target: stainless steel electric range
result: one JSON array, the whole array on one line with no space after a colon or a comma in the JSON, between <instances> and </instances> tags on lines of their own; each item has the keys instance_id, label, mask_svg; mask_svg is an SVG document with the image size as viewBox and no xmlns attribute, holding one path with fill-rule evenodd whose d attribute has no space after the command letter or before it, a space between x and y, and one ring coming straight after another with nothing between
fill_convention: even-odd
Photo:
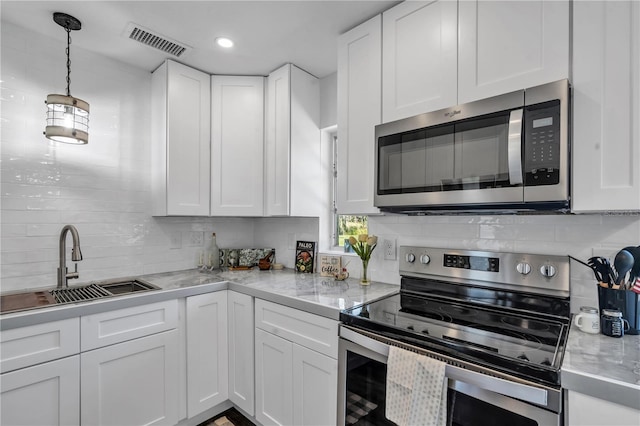
<instances>
[{"instance_id":1,"label":"stainless steel electric range","mask_svg":"<svg viewBox=\"0 0 640 426\"><path fill-rule=\"evenodd\" d=\"M400 250L401 293L344 311L341 315L339 377L341 382L339 424L393 424L384 417L385 371L389 346L397 346L447 362L446 373L448 381L448 424L465 426L476 425L531 425L546 424L561 425L563 416L560 370L570 322L569 289L569 256L554 256L402 246ZM349 413L349 398L354 394L375 406L363 415L355 417Z\"/></svg>"}]
</instances>

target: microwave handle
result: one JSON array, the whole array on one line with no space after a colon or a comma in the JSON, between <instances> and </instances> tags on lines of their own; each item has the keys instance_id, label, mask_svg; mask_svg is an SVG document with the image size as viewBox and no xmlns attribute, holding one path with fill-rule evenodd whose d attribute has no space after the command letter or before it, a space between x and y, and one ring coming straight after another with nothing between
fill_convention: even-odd
<instances>
[{"instance_id":1,"label":"microwave handle","mask_svg":"<svg viewBox=\"0 0 640 426\"><path fill-rule=\"evenodd\" d=\"M510 115L508 129L508 160L509 180L511 185L518 185L523 183L522 170L522 155L521 151L522 147L522 131L524 125L523 120L523 109L519 109L510 111Z\"/></svg>"}]
</instances>

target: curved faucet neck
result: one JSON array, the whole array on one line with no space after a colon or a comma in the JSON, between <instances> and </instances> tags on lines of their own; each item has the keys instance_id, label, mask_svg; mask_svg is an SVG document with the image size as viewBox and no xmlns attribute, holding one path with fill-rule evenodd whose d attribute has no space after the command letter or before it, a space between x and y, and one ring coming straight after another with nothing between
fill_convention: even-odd
<instances>
[{"instance_id":1,"label":"curved faucet neck","mask_svg":"<svg viewBox=\"0 0 640 426\"><path fill-rule=\"evenodd\" d=\"M66 237L68 232L71 232L73 243L71 260L75 262L83 260L80 248L79 234L74 225L65 225L61 231L59 241L59 257L58 280L58 288L66 288L68 285L68 279L78 278L79 275L77 271L77 264L73 273L67 273L66 262Z\"/></svg>"}]
</instances>

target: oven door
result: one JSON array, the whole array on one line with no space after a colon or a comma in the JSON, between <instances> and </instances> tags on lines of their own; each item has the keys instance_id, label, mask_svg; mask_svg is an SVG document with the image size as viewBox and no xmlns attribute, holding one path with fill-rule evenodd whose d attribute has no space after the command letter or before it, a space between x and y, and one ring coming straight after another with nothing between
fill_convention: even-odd
<instances>
[{"instance_id":1,"label":"oven door","mask_svg":"<svg viewBox=\"0 0 640 426\"><path fill-rule=\"evenodd\" d=\"M549 402L546 390L519 383L510 382L465 369L448 365L447 425L464 426L508 425L513 426L562 425L559 407L556 413L535 405L544 401ZM386 366L389 348L388 344L368 337L351 329L341 326L339 346L339 363L338 380L339 384L338 415L338 425L396 425L385 417L386 379ZM519 398L506 397L505 394ZM532 403L523 402L530 399Z\"/></svg>"}]
</instances>

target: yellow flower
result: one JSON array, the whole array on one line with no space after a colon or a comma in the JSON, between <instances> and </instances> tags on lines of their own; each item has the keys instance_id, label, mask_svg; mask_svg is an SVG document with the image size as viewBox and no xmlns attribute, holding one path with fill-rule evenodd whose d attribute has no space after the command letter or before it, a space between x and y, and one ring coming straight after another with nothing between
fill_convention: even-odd
<instances>
[{"instance_id":1,"label":"yellow flower","mask_svg":"<svg viewBox=\"0 0 640 426\"><path fill-rule=\"evenodd\" d=\"M371 255L377 244L377 236L373 235L369 236L368 234L361 234L356 237L350 236L349 238L349 242L353 249L363 261L367 261L370 259Z\"/></svg>"}]
</instances>

